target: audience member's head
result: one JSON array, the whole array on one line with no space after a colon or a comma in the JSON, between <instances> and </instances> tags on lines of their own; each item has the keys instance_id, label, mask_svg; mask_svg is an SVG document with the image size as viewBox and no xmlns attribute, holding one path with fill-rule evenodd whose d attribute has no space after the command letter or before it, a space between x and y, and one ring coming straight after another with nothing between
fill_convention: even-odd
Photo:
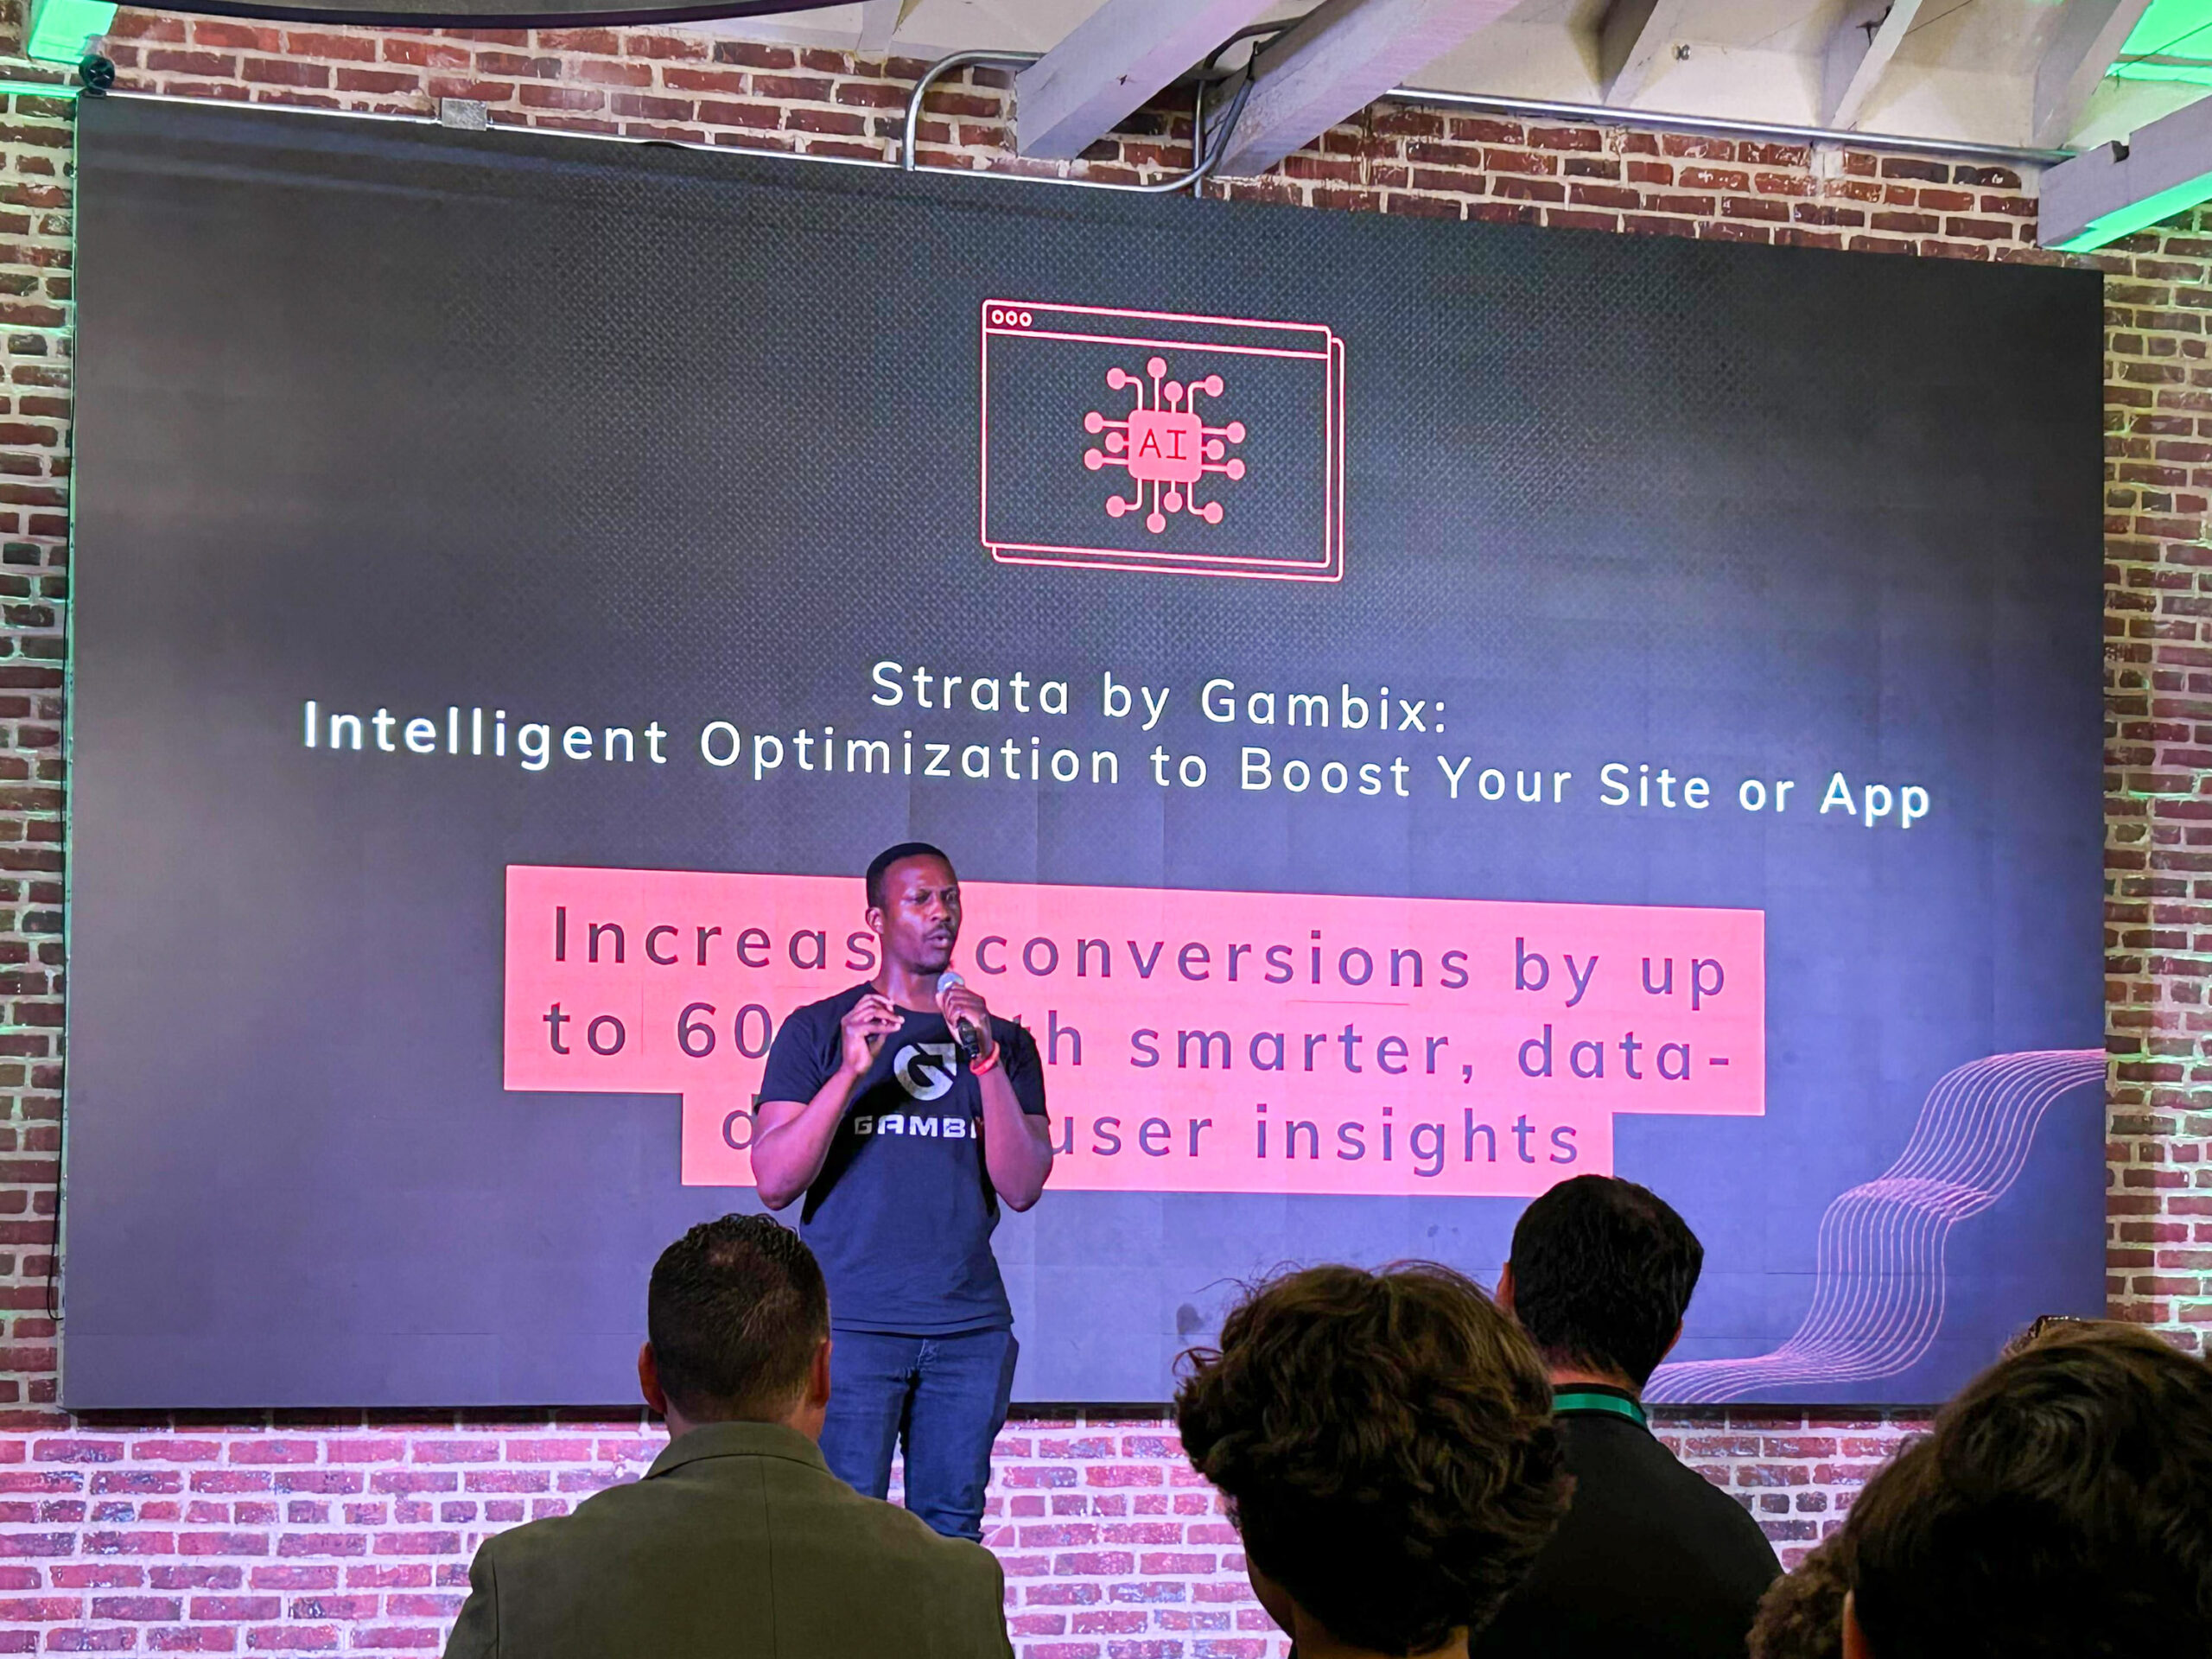
<instances>
[{"instance_id":1,"label":"audience member's head","mask_svg":"<svg viewBox=\"0 0 2212 1659\"><path fill-rule=\"evenodd\" d=\"M1702 1245L1678 1214L1649 1189L1618 1178L1585 1174L1557 1184L1527 1206L1516 1227L1498 1296L1533 1339L1552 1370L1611 1382L1639 1391L1676 1340L1702 1265Z\"/></svg>"},{"instance_id":2,"label":"audience member's head","mask_svg":"<svg viewBox=\"0 0 2212 1659\"><path fill-rule=\"evenodd\" d=\"M1180 1433L1194 1466L1224 1492L1242 1535L1255 1591L1283 1628L1318 1641L1315 1626L1353 1650L1396 1656L1426 1654L1487 1623L1556 1527L1569 1493L1545 1370L1527 1338L1471 1281L1440 1265L1408 1262L1376 1273L1336 1265L1292 1274L1259 1287L1228 1316L1218 1351L1196 1354L1177 1400Z\"/></svg>"},{"instance_id":3,"label":"audience member's head","mask_svg":"<svg viewBox=\"0 0 2212 1659\"><path fill-rule=\"evenodd\" d=\"M1999 1358L2007 1358L2063 1331L2088 1328L2138 1328L2125 1321L2116 1321L2061 1314L2043 1314L2004 1343L1999 1353Z\"/></svg>"},{"instance_id":4,"label":"audience member's head","mask_svg":"<svg viewBox=\"0 0 2212 1659\"><path fill-rule=\"evenodd\" d=\"M2120 1659L2120 1656L2212 1653L2212 1370L2138 1329L2102 1325L2061 1325L1985 1372L1939 1415L1934 1431L1868 1485L1847 1522L1853 1588L1844 1639L1851 1659Z\"/></svg>"},{"instance_id":5,"label":"audience member's head","mask_svg":"<svg viewBox=\"0 0 2212 1659\"><path fill-rule=\"evenodd\" d=\"M811 1251L796 1233L764 1216L731 1215L695 1226L663 1252L652 1272L648 1298L648 1340L639 1356L640 1382L648 1404L665 1416L673 1434L705 1423L739 1421L779 1422L818 1438L829 1393L829 1305L823 1274Z\"/></svg>"},{"instance_id":6,"label":"audience member's head","mask_svg":"<svg viewBox=\"0 0 2212 1659\"><path fill-rule=\"evenodd\" d=\"M1841 1659L1843 1605L1849 1588L1847 1542L1839 1532L1808 1554L1795 1570L1774 1580L1762 1599L1748 1641L1749 1659Z\"/></svg>"}]
</instances>

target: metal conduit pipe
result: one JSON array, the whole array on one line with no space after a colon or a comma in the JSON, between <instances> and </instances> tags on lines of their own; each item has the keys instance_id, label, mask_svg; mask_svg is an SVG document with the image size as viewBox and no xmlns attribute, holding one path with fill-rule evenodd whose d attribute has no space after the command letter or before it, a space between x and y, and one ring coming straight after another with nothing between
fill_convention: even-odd
<instances>
[{"instance_id":1,"label":"metal conduit pipe","mask_svg":"<svg viewBox=\"0 0 2212 1659\"><path fill-rule=\"evenodd\" d=\"M1902 151L2019 165L2048 166L2070 159L2073 151L1990 144L1960 140L1807 126L1720 117L1660 112L1599 105L1398 86L1382 95L1378 101L1513 116L1569 120L1592 124L1697 132L1885 151Z\"/></svg>"},{"instance_id":2,"label":"metal conduit pipe","mask_svg":"<svg viewBox=\"0 0 2212 1659\"><path fill-rule=\"evenodd\" d=\"M1205 82L1199 82L1193 92L1193 166L1189 171L1169 178L1144 184L1122 184L1096 181L1070 181L1126 193L1166 194L1188 188L1196 193L1225 153L1228 141L1243 111L1252 85L1249 76L1240 86L1222 118L1218 132L1210 141L1205 132Z\"/></svg>"},{"instance_id":3,"label":"metal conduit pipe","mask_svg":"<svg viewBox=\"0 0 2212 1659\"><path fill-rule=\"evenodd\" d=\"M1133 194L1166 194L1199 186L1219 162L1250 93L1252 76L1247 72L1223 118L1218 132L1210 141L1205 132L1205 91L1209 78L1199 77L1193 90L1193 167L1187 172L1149 183L1127 184L1088 180L1067 180L1059 181ZM918 129L923 100L929 89L942 77L954 70L980 64L1006 65L1034 63L1044 54L977 51L953 54L931 66L917 83L908 100L903 130L900 158L901 170L965 171L958 168L921 168L918 157Z\"/></svg>"},{"instance_id":4,"label":"metal conduit pipe","mask_svg":"<svg viewBox=\"0 0 2212 1659\"><path fill-rule=\"evenodd\" d=\"M1170 181L1132 188L1150 192L1167 192L1188 187L1194 195L1202 194L1199 188L1225 155L1230 140L1240 119L1254 84L1254 76L1248 73L1238 86L1221 121L1218 133L1209 139L1205 130L1205 83L1202 81L1194 93L1193 139L1194 168L1188 173Z\"/></svg>"},{"instance_id":5,"label":"metal conduit pipe","mask_svg":"<svg viewBox=\"0 0 2212 1659\"><path fill-rule=\"evenodd\" d=\"M1041 60L1042 53L1010 53L975 50L951 54L932 63L917 82L907 102L903 129L900 165L903 171L919 171L917 157L917 133L923 100L933 84L952 71L978 65L1007 66L1026 66Z\"/></svg>"}]
</instances>

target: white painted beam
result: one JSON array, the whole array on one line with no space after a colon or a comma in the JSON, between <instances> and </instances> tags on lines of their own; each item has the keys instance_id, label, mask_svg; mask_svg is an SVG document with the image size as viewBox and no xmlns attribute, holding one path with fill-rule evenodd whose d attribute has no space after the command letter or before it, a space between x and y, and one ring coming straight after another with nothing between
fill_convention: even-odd
<instances>
[{"instance_id":1,"label":"white painted beam","mask_svg":"<svg viewBox=\"0 0 2212 1659\"><path fill-rule=\"evenodd\" d=\"M1511 8L1514 0L1325 0L1284 35L1266 44L1258 61L1261 71L1217 171L1246 177L1263 171L1383 94Z\"/></svg>"},{"instance_id":2,"label":"white painted beam","mask_svg":"<svg viewBox=\"0 0 2212 1659\"><path fill-rule=\"evenodd\" d=\"M2037 67L2033 95L2031 143L2038 147L2062 147L2071 138L2094 91L2148 7L2148 0L2065 0L2052 38Z\"/></svg>"},{"instance_id":3,"label":"white painted beam","mask_svg":"<svg viewBox=\"0 0 2212 1659\"><path fill-rule=\"evenodd\" d=\"M1054 48L1016 76L1016 139L1020 154L1048 159L1071 159L1103 137L1173 80L1197 64L1226 38L1267 10L1271 0L1105 0Z\"/></svg>"},{"instance_id":4,"label":"white painted beam","mask_svg":"<svg viewBox=\"0 0 2212 1659\"><path fill-rule=\"evenodd\" d=\"M2039 186L2038 239L2044 246L2084 251L2162 220L2212 197L2212 99L2186 106L2134 132L2125 145L2102 144L2044 171Z\"/></svg>"},{"instance_id":5,"label":"white painted beam","mask_svg":"<svg viewBox=\"0 0 2212 1659\"><path fill-rule=\"evenodd\" d=\"M1676 39L1689 0L1613 0L1600 24L1598 45L1602 101L1609 105L1629 106L1640 96L1666 48Z\"/></svg>"},{"instance_id":6,"label":"white painted beam","mask_svg":"<svg viewBox=\"0 0 2212 1659\"><path fill-rule=\"evenodd\" d=\"M1823 63L1821 125L1847 129L1856 126L1871 96L1916 16L1923 0L1852 0L1829 41Z\"/></svg>"},{"instance_id":7,"label":"white painted beam","mask_svg":"<svg viewBox=\"0 0 2212 1659\"><path fill-rule=\"evenodd\" d=\"M861 24L856 45L860 51L874 53L884 50L890 45L899 26L919 0L862 0Z\"/></svg>"}]
</instances>

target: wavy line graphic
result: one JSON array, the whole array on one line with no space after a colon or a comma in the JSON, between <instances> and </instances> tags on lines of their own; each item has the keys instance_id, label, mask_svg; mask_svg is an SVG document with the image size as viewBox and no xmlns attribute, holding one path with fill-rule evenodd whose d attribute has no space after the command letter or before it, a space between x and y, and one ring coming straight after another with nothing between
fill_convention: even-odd
<instances>
[{"instance_id":1,"label":"wavy line graphic","mask_svg":"<svg viewBox=\"0 0 2212 1659\"><path fill-rule=\"evenodd\" d=\"M1944 1075L1929 1094L1904 1153L1880 1178L1851 1189L1831 1202L1820 1223L1813 1302L1798 1331L1771 1353L1751 1357L1668 1363L1654 1373L1647 1394L1674 1404L1740 1401L1783 1385L1838 1384L1897 1376L1913 1366L1932 1346L1945 1312L1945 1246L1953 1226L1994 1204L2018 1178L2043 1116L2060 1096L2105 1077L2106 1055L2100 1050L2060 1050L2001 1054L1971 1062Z\"/></svg>"}]
</instances>

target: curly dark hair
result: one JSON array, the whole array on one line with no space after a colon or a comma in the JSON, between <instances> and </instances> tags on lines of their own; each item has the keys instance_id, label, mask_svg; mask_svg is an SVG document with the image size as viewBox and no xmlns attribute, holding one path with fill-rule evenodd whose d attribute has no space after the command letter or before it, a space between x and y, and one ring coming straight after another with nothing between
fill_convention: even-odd
<instances>
[{"instance_id":1,"label":"curly dark hair","mask_svg":"<svg viewBox=\"0 0 2212 1659\"><path fill-rule=\"evenodd\" d=\"M1408 1262L1374 1272L1333 1265L1283 1275L1255 1289L1227 1318L1218 1351L1193 1351L1176 1403L1182 1440L1195 1468L1225 1494L1250 1561L1342 1643L1394 1656L1424 1652L1447 1642L1455 1630L1480 1630L1524 1574L1564 1513L1572 1484L1552 1421L1548 1377L1531 1343L1470 1279L1440 1264Z\"/></svg>"},{"instance_id":2,"label":"curly dark hair","mask_svg":"<svg viewBox=\"0 0 2212 1659\"><path fill-rule=\"evenodd\" d=\"M1878 1659L1951 1659L1985 1654L2012 1659L2113 1659L2152 1653L2212 1653L2212 1370L2141 1329L2089 1323L2056 1328L1983 1373L1938 1415L1934 1430L1872 1481L1847 1522L1856 1619Z\"/></svg>"},{"instance_id":3,"label":"curly dark hair","mask_svg":"<svg viewBox=\"0 0 2212 1659\"><path fill-rule=\"evenodd\" d=\"M1842 1650L1841 1620L1844 1600L1849 1587L1849 1548L1844 1534L1837 1533L1809 1553L1795 1570L1774 1580L1762 1598L1748 1640L1749 1659L1840 1659Z\"/></svg>"}]
</instances>

